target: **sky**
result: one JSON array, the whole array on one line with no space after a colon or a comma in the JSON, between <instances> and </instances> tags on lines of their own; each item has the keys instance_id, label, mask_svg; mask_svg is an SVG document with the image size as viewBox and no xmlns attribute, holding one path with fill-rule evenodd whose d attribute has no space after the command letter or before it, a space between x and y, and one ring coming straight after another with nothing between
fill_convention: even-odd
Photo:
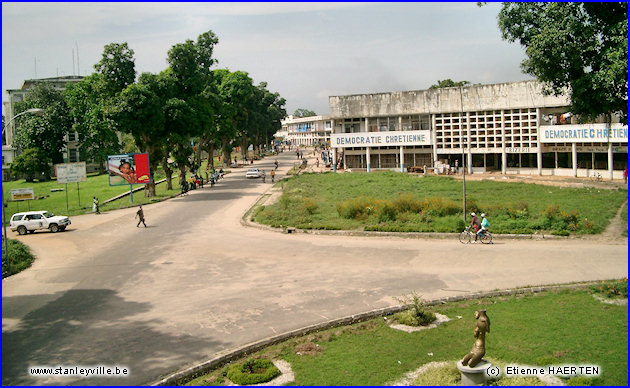
<instances>
[{"instance_id":1,"label":"sky","mask_svg":"<svg viewBox=\"0 0 630 388\"><path fill-rule=\"evenodd\" d=\"M526 56L520 44L503 41L496 22L501 3L491 3L479 8L476 3L240 3L40 3L2 2L2 79L3 101L7 100L6 89L19 89L25 79L92 74L106 44L127 42L134 52L137 75L144 72L158 73L167 67L166 56L172 45L195 39L210 29L218 36L219 42L214 51L217 67L248 72L255 84L266 81L268 90L279 93L285 100L288 115L300 108L312 110L321 115L329 115L328 96L425 89L443 79L485 84L518 81L534 78L520 71L520 63Z\"/></svg>"}]
</instances>

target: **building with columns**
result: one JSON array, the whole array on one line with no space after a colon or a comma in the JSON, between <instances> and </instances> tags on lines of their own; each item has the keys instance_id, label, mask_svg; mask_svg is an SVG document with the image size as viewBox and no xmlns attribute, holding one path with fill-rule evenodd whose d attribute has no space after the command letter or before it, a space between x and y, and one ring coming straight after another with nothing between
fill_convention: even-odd
<instances>
[{"instance_id":1,"label":"building with columns","mask_svg":"<svg viewBox=\"0 0 630 388\"><path fill-rule=\"evenodd\" d=\"M296 117L289 115L286 119L281 121L282 127L281 131L287 133L286 140L294 145L314 146L319 144L324 145L328 144L332 131L332 126L330 118L326 116Z\"/></svg>"},{"instance_id":2,"label":"building with columns","mask_svg":"<svg viewBox=\"0 0 630 388\"><path fill-rule=\"evenodd\" d=\"M433 168L438 172L465 165L468 173L496 171L505 174L552 175L584 177L599 173L606 179L620 179L627 164L628 127L620 123L616 116L609 125L603 117L595 122L581 123L569 111L570 102L567 96L544 95L542 85L537 80L507 83L411 91L329 97L330 114L333 130L331 142L335 170L341 162L346 170L357 171L394 170L404 171L413 166Z\"/></svg>"}]
</instances>

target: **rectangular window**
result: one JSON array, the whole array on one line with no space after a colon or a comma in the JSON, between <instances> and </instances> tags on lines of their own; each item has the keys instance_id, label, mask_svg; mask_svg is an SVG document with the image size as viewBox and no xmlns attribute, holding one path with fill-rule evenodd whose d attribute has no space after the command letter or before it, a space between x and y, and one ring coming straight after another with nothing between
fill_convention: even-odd
<instances>
[{"instance_id":1,"label":"rectangular window","mask_svg":"<svg viewBox=\"0 0 630 388\"><path fill-rule=\"evenodd\" d=\"M68 152L69 157L69 161L70 163L77 162L79 161L78 154L78 150L76 149L69 149Z\"/></svg>"}]
</instances>

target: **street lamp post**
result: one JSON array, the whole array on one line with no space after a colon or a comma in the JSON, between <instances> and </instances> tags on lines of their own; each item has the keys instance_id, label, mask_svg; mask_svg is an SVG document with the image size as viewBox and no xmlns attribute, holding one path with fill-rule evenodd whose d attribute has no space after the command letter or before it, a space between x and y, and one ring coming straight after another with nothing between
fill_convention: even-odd
<instances>
[{"instance_id":1,"label":"street lamp post","mask_svg":"<svg viewBox=\"0 0 630 388\"><path fill-rule=\"evenodd\" d=\"M6 228L6 215L7 205L4 199L4 188L2 191L2 202L3 228L4 252L8 261L9 257L8 243ZM12 121L21 116L28 113L40 116L44 113L44 109L38 108L30 108L14 116L3 126L2 130L2 134L4 137L6 129Z\"/></svg>"}]
</instances>

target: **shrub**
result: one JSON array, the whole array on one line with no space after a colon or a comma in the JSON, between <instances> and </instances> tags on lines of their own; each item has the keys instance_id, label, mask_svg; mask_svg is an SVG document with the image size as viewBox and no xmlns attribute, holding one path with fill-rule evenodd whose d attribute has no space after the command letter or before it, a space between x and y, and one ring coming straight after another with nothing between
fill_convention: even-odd
<instances>
[{"instance_id":1,"label":"shrub","mask_svg":"<svg viewBox=\"0 0 630 388\"><path fill-rule=\"evenodd\" d=\"M395 316L392 317L400 323L412 326L425 326L436 320L436 317L434 313L426 309L424 302L417 293L413 292L408 296L405 296L401 299L396 299L401 303L405 304L408 310L393 315Z\"/></svg>"},{"instance_id":2,"label":"shrub","mask_svg":"<svg viewBox=\"0 0 630 388\"><path fill-rule=\"evenodd\" d=\"M397 199L393 200L392 204L395 209L398 213L404 213L408 212L415 213L419 213L422 209L422 202L414 198L412 194L401 194Z\"/></svg>"},{"instance_id":3,"label":"shrub","mask_svg":"<svg viewBox=\"0 0 630 388\"><path fill-rule=\"evenodd\" d=\"M376 204L376 215L378 222L396 221L396 209L392 203L388 201L378 201Z\"/></svg>"},{"instance_id":4,"label":"shrub","mask_svg":"<svg viewBox=\"0 0 630 388\"><path fill-rule=\"evenodd\" d=\"M455 223L455 229L458 231L462 231L465 229L466 225L465 221L463 220L464 219L458 218Z\"/></svg>"},{"instance_id":5,"label":"shrub","mask_svg":"<svg viewBox=\"0 0 630 388\"><path fill-rule=\"evenodd\" d=\"M312 215L318 209L319 205L314 201L310 198L303 198L302 203L305 210L306 210L308 214Z\"/></svg>"},{"instance_id":6,"label":"shrub","mask_svg":"<svg viewBox=\"0 0 630 388\"><path fill-rule=\"evenodd\" d=\"M35 258L31 253L29 248L19 241L11 239L7 239L9 255L8 261L6 257L5 258L6 253L3 245L2 275L3 278L20 272L29 267L30 267Z\"/></svg>"},{"instance_id":7,"label":"shrub","mask_svg":"<svg viewBox=\"0 0 630 388\"><path fill-rule=\"evenodd\" d=\"M251 359L241 363L232 365L228 368L227 377L233 382L240 385L249 385L262 383L270 381L281 374L279 370L270 360L264 359Z\"/></svg>"},{"instance_id":8,"label":"shrub","mask_svg":"<svg viewBox=\"0 0 630 388\"><path fill-rule=\"evenodd\" d=\"M575 376L570 378L566 381L566 385L569 386L589 386L593 385L593 382L591 378L584 376Z\"/></svg>"},{"instance_id":9,"label":"shrub","mask_svg":"<svg viewBox=\"0 0 630 388\"><path fill-rule=\"evenodd\" d=\"M338 212L341 217L349 219L361 219L373 214L376 206L376 202L374 199L365 197L358 197L358 198L346 201L340 204L337 204L336 207Z\"/></svg>"},{"instance_id":10,"label":"shrub","mask_svg":"<svg viewBox=\"0 0 630 388\"><path fill-rule=\"evenodd\" d=\"M603 282L597 285L592 285L590 288L592 292L597 293L603 294L606 298L614 298L616 297L627 298L628 295L627 280L626 278L620 280L612 282Z\"/></svg>"},{"instance_id":11,"label":"shrub","mask_svg":"<svg viewBox=\"0 0 630 388\"><path fill-rule=\"evenodd\" d=\"M442 198L429 198L424 200L422 205L423 211L430 215L441 216L452 215L457 214L460 210L459 205L453 201Z\"/></svg>"},{"instance_id":12,"label":"shrub","mask_svg":"<svg viewBox=\"0 0 630 388\"><path fill-rule=\"evenodd\" d=\"M551 222L553 220L557 217L559 213L559 209L558 205L552 204L548 204L543 213L544 217Z\"/></svg>"}]
</instances>

